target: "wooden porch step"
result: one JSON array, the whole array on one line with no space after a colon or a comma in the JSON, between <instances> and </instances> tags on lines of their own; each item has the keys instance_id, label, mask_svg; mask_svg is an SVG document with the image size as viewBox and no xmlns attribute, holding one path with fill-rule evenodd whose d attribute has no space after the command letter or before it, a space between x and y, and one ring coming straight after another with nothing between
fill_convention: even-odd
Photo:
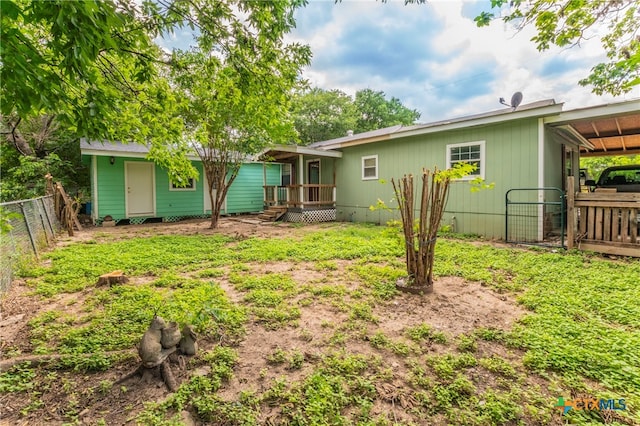
<instances>
[{"instance_id":1,"label":"wooden porch step","mask_svg":"<svg viewBox=\"0 0 640 426\"><path fill-rule=\"evenodd\" d=\"M260 220L274 222L281 218L286 213L287 209L286 207L278 206L271 206L258 216Z\"/></svg>"}]
</instances>

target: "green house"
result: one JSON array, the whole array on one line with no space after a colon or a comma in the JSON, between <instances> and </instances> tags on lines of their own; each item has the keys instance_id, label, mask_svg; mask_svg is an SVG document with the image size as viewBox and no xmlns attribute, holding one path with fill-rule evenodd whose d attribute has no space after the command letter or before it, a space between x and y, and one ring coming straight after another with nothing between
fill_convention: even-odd
<instances>
[{"instance_id":1,"label":"green house","mask_svg":"<svg viewBox=\"0 0 640 426\"><path fill-rule=\"evenodd\" d=\"M201 161L195 156L190 159L200 175L198 180L191 181L187 188L176 187L170 182L167 172L152 161L147 160L148 147L136 144L106 143L81 141L81 151L84 162L90 166L91 188L91 215L95 223L101 223L108 215L116 222L141 223L152 218L169 222L185 218L200 217L211 217L211 200L206 190L207 184ZM250 213L262 211L264 195L263 186L267 184L281 184L281 165L277 163L248 162L242 165L238 175L230 187L222 209L222 214Z\"/></svg>"},{"instance_id":2,"label":"green house","mask_svg":"<svg viewBox=\"0 0 640 426\"><path fill-rule=\"evenodd\" d=\"M637 116L640 104L638 100L563 112L563 105L551 100L537 102L454 119L410 126L396 126L315 143L307 147L278 146L268 150L268 158L287 164L285 172L293 178L280 186L265 187L265 205L284 205L288 210L287 220L302 221L332 220L383 223L399 218L397 211L371 208L380 200L390 207L396 207L391 180L407 174L419 175L423 169L445 169L463 160L478 166L473 175L453 182L442 225L458 233L478 234L488 238L528 241L541 241L563 233L564 207L567 175L576 177L574 191L579 189L579 157L598 150L597 142L605 136L612 141L638 129L630 124L627 130L622 119ZM618 134L591 135L589 129L604 128L618 118ZM479 177L494 188L473 192L471 180Z\"/></svg>"}]
</instances>

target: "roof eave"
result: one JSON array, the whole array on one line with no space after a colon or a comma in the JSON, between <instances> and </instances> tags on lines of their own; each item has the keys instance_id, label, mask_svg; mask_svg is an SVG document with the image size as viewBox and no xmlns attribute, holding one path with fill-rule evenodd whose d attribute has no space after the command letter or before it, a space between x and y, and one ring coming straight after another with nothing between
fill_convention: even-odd
<instances>
[{"instance_id":1,"label":"roof eave","mask_svg":"<svg viewBox=\"0 0 640 426\"><path fill-rule=\"evenodd\" d=\"M510 112L500 114L474 118L465 120L459 120L443 123L438 123L434 125L426 125L418 129L414 128L406 131L399 130L399 131L371 138L358 139L350 141L343 141L330 145L325 145L324 148L331 149L338 149L387 140L395 139L454 130L464 128L481 126L523 119L548 116L559 114L562 110L563 103L559 103L537 108Z\"/></svg>"},{"instance_id":2,"label":"roof eave","mask_svg":"<svg viewBox=\"0 0 640 426\"><path fill-rule=\"evenodd\" d=\"M560 126L551 127L551 130L557 134L562 138L567 141L577 146L582 147L589 150L593 150L595 148L593 144L588 140L581 135L573 126L569 125L564 125Z\"/></svg>"},{"instance_id":3,"label":"roof eave","mask_svg":"<svg viewBox=\"0 0 640 426\"><path fill-rule=\"evenodd\" d=\"M318 149L306 147L295 145L278 145L265 149L259 156L259 157L270 151L275 151L286 152L295 154L308 155L315 155L325 157L338 158L342 158L342 153L338 151L335 151L323 149Z\"/></svg>"},{"instance_id":4,"label":"roof eave","mask_svg":"<svg viewBox=\"0 0 640 426\"><path fill-rule=\"evenodd\" d=\"M562 112L558 115L547 117L544 120L545 124L554 124L561 125L569 122L587 119L602 118L617 116L637 112L640 110L640 99L635 99L629 101L575 109Z\"/></svg>"},{"instance_id":5,"label":"roof eave","mask_svg":"<svg viewBox=\"0 0 640 426\"><path fill-rule=\"evenodd\" d=\"M132 152L111 150L91 149L85 149L81 148L81 155L94 156L109 156L121 158L134 158L147 159L148 155L148 152ZM196 155L187 155L187 159L194 161L200 161L200 158Z\"/></svg>"}]
</instances>

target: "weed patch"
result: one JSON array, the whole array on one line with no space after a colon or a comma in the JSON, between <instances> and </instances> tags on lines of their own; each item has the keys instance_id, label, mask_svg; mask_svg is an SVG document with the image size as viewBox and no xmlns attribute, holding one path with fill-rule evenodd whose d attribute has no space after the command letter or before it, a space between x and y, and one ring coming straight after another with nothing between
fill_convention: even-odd
<instances>
[{"instance_id":1,"label":"weed patch","mask_svg":"<svg viewBox=\"0 0 640 426\"><path fill-rule=\"evenodd\" d=\"M69 371L49 373L24 363L0 374L0 391L6 397L21 397L16 417L42 414L51 401L42 397L49 392L61 395L56 402L66 423L82 422L82 408L90 405L89 392L130 402L133 386L114 386L103 371L123 360L106 352L133 348L155 314L193 326L207 349L191 360L178 391L138 412L132 404L122 403L128 419L143 424L182 424L181 411L189 411L198 421L213 424L262 424L273 419L276 423L305 425L322 424L549 424L558 413L553 406L558 397L579 393L604 398L624 398L630 408L640 404L640 304L640 262L607 260L582 254L501 248L442 237L436 247L436 289L452 275L464 293L472 280L473 290L506 294L500 298L516 298L528 312L509 330L474 325L457 331L446 327L452 319L416 315L406 310L427 306L396 292L395 281L405 274L401 241L397 230L367 225L329 224L317 231L288 233L285 238L230 238L219 234L183 236L137 235L127 240L96 234L90 243L71 245L48 254L47 265L25 264L20 271L36 294L45 297L85 290L73 303L73 314L58 306L36 314L27 324L28 342L17 342L11 355L30 347L35 354L62 353L55 366ZM251 351L259 367L241 361L244 333L262 328L281 330L295 342L277 341L277 350ZM132 279L128 284L92 289L99 275L120 268ZM573 412L563 419L580 424L602 421L595 413ZM75 378L78 370L84 377L99 376L90 387L81 391L62 374ZM637 410L618 413L622 423L639 423ZM440 292L443 306L455 304L456 297ZM522 356L498 357L510 348ZM233 292L233 304L219 284ZM95 423L110 423L99 413ZM274 378L273 369L286 376Z\"/></svg>"}]
</instances>

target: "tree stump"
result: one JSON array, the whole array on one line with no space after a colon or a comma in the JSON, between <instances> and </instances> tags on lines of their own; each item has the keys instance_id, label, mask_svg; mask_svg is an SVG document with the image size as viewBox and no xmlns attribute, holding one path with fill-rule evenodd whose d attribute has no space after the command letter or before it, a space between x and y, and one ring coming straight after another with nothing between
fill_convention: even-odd
<instances>
[{"instance_id":1,"label":"tree stump","mask_svg":"<svg viewBox=\"0 0 640 426\"><path fill-rule=\"evenodd\" d=\"M146 383L150 376L160 377L170 391L174 392L179 387L171 369L169 356L174 355L179 348L184 355L195 355L197 348L195 333L190 325L184 325L185 336L181 333L177 323L173 322L168 323L160 317L155 316L142 338L138 347L138 353L142 363L132 372L119 379L116 384L121 383L139 374ZM180 355L179 361L185 362Z\"/></svg>"},{"instance_id":2,"label":"tree stump","mask_svg":"<svg viewBox=\"0 0 640 426\"><path fill-rule=\"evenodd\" d=\"M96 285L101 286L106 285L113 286L114 284L118 284L127 283L128 279L121 270L116 270L100 276Z\"/></svg>"}]
</instances>

